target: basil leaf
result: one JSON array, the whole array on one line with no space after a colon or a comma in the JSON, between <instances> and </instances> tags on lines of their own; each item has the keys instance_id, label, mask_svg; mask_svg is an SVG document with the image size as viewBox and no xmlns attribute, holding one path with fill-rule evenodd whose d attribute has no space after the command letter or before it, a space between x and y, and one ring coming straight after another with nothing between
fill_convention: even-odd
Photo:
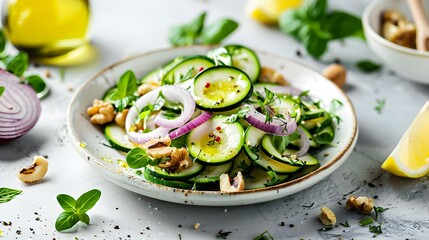
<instances>
[{"instance_id":1,"label":"basil leaf","mask_svg":"<svg viewBox=\"0 0 429 240\"><path fill-rule=\"evenodd\" d=\"M25 77L24 83L29 85L33 88L36 93L39 93L43 91L47 87L45 82L40 76L36 75L33 75Z\"/></svg>"},{"instance_id":2,"label":"basil leaf","mask_svg":"<svg viewBox=\"0 0 429 240\"><path fill-rule=\"evenodd\" d=\"M64 211L58 216L56 220L55 227L57 231L63 231L68 229L74 226L79 220L78 216L72 211Z\"/></svg>"},{"instance_id":3,"label":"basil leaf","mask_svg":"<svg viewBox=\"0 0 429 240\"><path fill-rule=\"evenodd\" d=\"M174 46L182 46L191 45L194 43L195 37L194 35L189 33L189 29L187 25L183 25L179 26L171 27L168 38L170 43Z\"/></svg>"},{"instance_id":4,"label":"basil leaf","mask_svg":"<svg viewBox=\"0 0 429 240\"><path fill-rule=\"evenodd\" d=\"M22 192L22 190L19 190L7 188L0 188L0 203L5 203L10 201Z\"/></svg>"},{"instance_id":5,"label":"basil leaf","mask_svg":"<svg viewBox=\"0 0 429 240\"><path fill-rule=\"evenodd\" d=\"M57 200L63 209L67 211L73 211L75 209L76 201L74 198L68 195L64 194L60 194L57 196Z\"/></svg>"},{"instance_id":6,"label":"basil leaf","mask_svg":"<svg viewBox=\"0 0 429 240\"><path fill-rule=\"evenodd\" d=\"M14 74L19 77L23 75L23 74L27 68L29 63L29 59L27 54L23 52L20 52L19 54L14 57L7 57L5 62L6 64L6 70Z\"/></svg>"},{"instance_id":7,"label":"basil leaf","mask_svg":"<svg viewBox=\"0 0 429 240\"><path fill-rule=\"evenodd\" d=\"M377 71L381 69L381 65L373 62L369 60L361 60L363 61L359 61L356 65L360 70L367 73L371 73Z\"/></svg>"},{"instance_id":8,"label":"basil leaf","mask_svg":"<svg viewBox=\"0 0 429 240\"><path fill-rule=\"evenodd\" d=\"M128 96L132 96L137 89L137 79L134 73L130 70L128 70L121 76L119 81L118 83L117 90L113 96L112 95L112 100L119 100L124 98Z\"/></svg>"},{"instance_id":9,"label":"basil leaf","mask_svg":"<svg viewBox=\"0 0 429 240\"><path fill-rule=\"evenodd\" d=\"M91 224L90 223L90 217L84 212L81 212L77 213L77 215L79 220L87 225Z\"/></svg>"},{"instance_id":10,"label":"basil leaf","mask_svg":"<svg viewBox=\"0 0 429 240\"><path fill-rule=\"evenodd\" d=\"M206 14L204 11L202 14L201 14L195 19L190 23L189 27L189 31L195 35L196 36L198 36L200 34L204 27L204 25Z\"/></svg>"},{"instance_id":11,"label":"basil leaf","mask_svg":"<svg viewBox=\"0 0 429 240\"><path fill-rule=\"evenodd\" d=\"M6 38L2 30L0 30L0 53L1 53L5 50L6 44Z\"/></svg>"},{"instance_id":12,"label":"basil leaf","mask_svg":"<svg viewBox=\"0 0 429 240\"><path fill-rule=\"evenodd\" d=\"M303 4L303 8L302 10L307 18L311 19L312 20L319 20L325 13L328 5L327 0L306 0Z\"/></svg>"},{"instance_id":13,"label":"basil leaf","mask_svg":"<svg viewBox=\"0 0 429 240\"><path fill-rule=\"evenodd\" d=\"M352 15L345 12L339 11L333 11L327 15L324 25L328 32L332 35L332 39L339 39L344 38L350 36L355 36L362 35L363 30L361 20L360 18Z\"/></svg>"},{"instance_id":14,"label":"basil leaf","mask_svg":"<svg viewBox=\"0 0 429 240\"><path fill-rule=\"evenodd\" d=\"M279 20L279 25L281 30L286 33L290 34L295 37L297 37L299 31L303 24L303 20L300 15L298 10L294 9L285 11L280 17Z\"/></svg>"},{"instance_id":15,"label":"basil leaf","mask_svg":"<svg viewBox=\"0 0 429 240\"><path fill-rule=\"evenodd\" d=\"M177 148L181 148L186 146L186 142L187 136L189 134L185 134L177 138L172 140L170 146L173 147Z\"/></svg>"},{"instance_id":16,"label":"basil leaf","mask_svg":"<svg viewBox=\"0 0 429 240\"><path fill-rule=\"evenodd\" d=\"M98 190L96 188L85 193L79 197L76 201L75 208L77 212L85 212L91 209L97 202L100 198L101 196L101 192Z\"/></svg>"},{"instance_id":17,"label":"basil leaf","mask_svg":"<svg viewBox=\"0 0 429 240\"><path fill-rule=\"evenodd\" d=\"M291 134L286 136L277 136L273 135L271 140L273 143L274 147L276 147L280 152L284 152L289 144L289 143L298 139L299 139L299 133L295 132Z\"/></svg>"},{"instance_id":18,"label":"basil leaf","mask_svg":"<svg viewBox=\"0 0 429 240\"><path fill-rule=\"evenodd\" d=\"M204 28L201 34L201 42L204 44L215 44L219 43L228 36L234 31L236 30L239 24L233 20L229 19L220 19L215 22L208 26L209 27Z\"/></svg>"},{"instance_id":19,"label":"basil leaf","mask_svg":"<svg viewBox=\"0 0 429 240\"><path fill-rule=\"evenodd\" d=\"M0 98L5 90L5 87L4 86L0 86Z\"/></svg>"},{"instance_id":20,"label":"basil leaf","mask_svg":"<svg viewBox=\"0 0 429 240\"><path fill-rule=\"evenodd\" d=\"M141 168L146 166L154 162L154 159L153 159L148 155L144 149L137 147L129 151L126 157L126 161L129 167L135 169Z\"/></svg>"}]
</instances>

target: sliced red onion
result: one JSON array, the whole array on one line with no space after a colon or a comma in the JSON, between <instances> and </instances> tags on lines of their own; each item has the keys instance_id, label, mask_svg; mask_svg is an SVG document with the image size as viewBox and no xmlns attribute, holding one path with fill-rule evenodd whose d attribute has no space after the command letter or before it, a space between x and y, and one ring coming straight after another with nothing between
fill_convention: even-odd
<instances>
[{"instance_id":1,"label":"sliced red onion","mask_svg":"<svg viewBox=\"0 0 429 240\"><path fill-rule=\"evenodd\" d=\"M130 141L134 143L143 144L147 142L152 139L155 139L165 137L169 134L167 133L172 129L161 127L159 127L147 133L142 133L127 131L128 137Z\"/></svg>"},{"instance_id":2,"label":"sliced red onion","mask_svg":"<svg viewBox=\"0 0 429 240\"><path fill-rule=\"evenodd\" d=\"M181 103L183 107L183 110L180 116L172 120L165 118L162 114L158 114L154 121L156 125L167 128L175 128L183 126L192 116L195 110L195 102L193 98L189 92L177 86L164 86L160 90L166 99L170 100L169 101Z\"/></svg>"},{"instance_id":3,"label":"sliced red onion","mask_svg":"<svg viewBox=\"0 0 429 240\"><path fill-rule=\"evenodd\" d=\"M37 97L35 91L30 86L19 83L20 79L14 75L1 69L0 70L0 86L4 86L5 90L0 97L0 142L7 142L17 138L25 134L32 129L39 119L41 112L41 106L40 101Z\"/></svg>"},{"instance_id":4,"label":"sliced red onion","mask_svg":"<svg viewBox=\"0 0 429 240\"><path fill-rule=\"evenodd\" d=\"M301 128L302 127L298 127L297 130L299 133L301 138L299 142L300 146L300 149L297 151L293 153L295 155L299 157L304 155L308 152L310 145L310 141L308 137ZM288 157L293 154L287 154L283 155Z\"/></svg>"},{"instance_id":5,"label":"sliced red onion","mask_svg":"<svg viewBox=\"0 0 429 240\"><path fill-rule=\"evenodd\" d=\"M193 129L199 126L208 120L212 117L212 113L208 112L203 112L203 113L194 119L190 121L181 127L169 133L169 135L170 139L174 139L179 137L189 132Z\"/></svg>"},{"instance_id":6,"label":"sliced red onion","mask_svg":"<svg viewBox=\"0 0 429 240\"><path fill-rule=\"evenodd\" d=\"M265 123L266 115L259 113L251 104L246 106L249 107L249 111L246 116L245 119L248 123L261 130L270 134L283 136L292 134L297 128L297 124L295 120L286 115L286 119L281 119L276 117L272 117L272 121L269 123Z\"/></svg>"}]
</instances>

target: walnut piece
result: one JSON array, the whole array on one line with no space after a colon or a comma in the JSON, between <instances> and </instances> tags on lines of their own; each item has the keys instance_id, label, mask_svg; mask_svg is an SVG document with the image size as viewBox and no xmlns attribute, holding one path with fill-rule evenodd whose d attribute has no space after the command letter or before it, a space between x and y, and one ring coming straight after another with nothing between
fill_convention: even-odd
<instances>
[{"instance_id":1,"label":"walnut piece","mask_svg":"<svg viewBox=\"0 0 429 240\"><path fill-rule=\"evenodd\" d=\"M144 83L138 87L137 92L139 96L142 96L151 91L159 87L160 86L156 83L151 82L149 83Z\"/></svg>"},{"instance_id":2,"label":"walnut piece","mask_svg":"<svg viewBox=\"0 0 429 240\"><path fill-rule=\"evenodd\" d=\"M90 120L92 124L96 124L101 125L112 122L115 116L114 106L110 103L95 99L92 106L87 109L87 112L90 117Z\"/></svg>"},{"instance_id":3,"label":"walnut piece","mask_svg":"<svg viewBox=\"0 0 429 240\"><path fill-rule=\"evenodd\" d=\"M416 28L415 24L409 21L404 15L397 11L388 10L383 12L382 16L382 20L381 35L388 40L396 44L406 47L416 49Z\"/></svg>"},{"instance_id":4,"label":"walnut piece","mask_svg":"<svg viewBox=\"0 0 429 240\"><path fill-rule=\"evenodd\" d=\"M176 171L180 171L189 167L192 165L192 161L186 148L179 148L181 149L175 148L170 148L172 149L172 153L170 155L170 160L164 163L160 163L158 166L162 168L169 169Z\"/></svg>"},{"instance_id":5,"label":"walnut piece","mask_svg":"<svg viewBox=\"0 0 429 240\"><path fill-rule=\"evenodd\" d=\"M347 71L345 67L339 64L331 64L324 69L322 74L328 79L330 80L339 87L341 88L345 85L346 81L346 79Z\"/></svg>"},{"instance_id":6,"label":"walnut piece","mask_svg":"<svg viewBox=\"0 0 429 240\"><path fill-rule=\"evenodd\" d=\"M347 202L346 203L346 208L349 209L354 209L359 213L364 214L368 214L372 212L373 211L374 203L374 199L361 196L356 198L355 196L350 196Z\"/></svg>"},{"instance_id":7,"label":"walnut piece","mask_svg":"<svg viewBox=\"0 0 429 240\"><path fill-rule=\"evenodd\" d=\"M277 84L286 86L289 85L288 81L285 79L281 73L273 69L266 67L262 67L261 69L261 73L259 79L260 82L271 83L275 83Z\"/></svg>"},{"instance_id":8,"label":"walnut piece","mask_svg":"<svg viewBox=\"0 0 429 240\"><path fill-rule=\"evenodd\" d=\"M336 221L336 217L332 210L331 210L325 206L324 206L320 209L321 211L321 213L318 218L321 220L322 224L326 226L330 226L335 225Z\"/></svg>"},{"instance_id":9,"label":"walnut piece","mask_svg":"<svg viewBox=\"0 0 429 240\"><path fill-rule=\"evenodd\" d=\"M41 156L35 156L32 164L20 170L17 176L22 181L28 183L34 182L39 180L43 178L47 172L48 168L48 162L45 157Z\"/></svg>"},{"instance_id":10,"label":"walnut piece","mask_svg":"<svg viewBox=\"0 0 429 240\"><path fill-rule=\"evenodd\" d=\"M145 143L144 147L147 149L163 147L169 147L171 143L171 139L167 136L165 137L156 139L152 139Z\"/></svg>"},{"instance_id":11,"label":"walnut piece","mask_svg":"<svg viewBox=\"0 0 429 240\"><path fill-rule=\"evenodd\" d=\"M223 192L236 192L243 191L245 186L244 178L241 172L239 171L237 174L237 176L233 178L233 181L231 185L229 174L222 174L220 177L220 191Z\"/></svg>"},{"instance_id":12,"label":"walnut piece","mask_svg":"<svg viewBox=\"0 0 429 240\"><path fill-rule=\"evenodd\" d=\"M116 114L115 119L115 123L120 126L123 127L125 126L125 122L127 115L129 111L129 109L124 109L123 111Z\"/></svg>"}]
</instances>

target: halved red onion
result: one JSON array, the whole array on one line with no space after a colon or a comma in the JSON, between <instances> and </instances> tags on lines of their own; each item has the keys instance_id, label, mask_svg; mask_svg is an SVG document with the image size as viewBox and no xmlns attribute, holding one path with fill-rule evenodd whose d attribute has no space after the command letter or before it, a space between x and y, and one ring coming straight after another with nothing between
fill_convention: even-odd
<instances>
[{"instance_id":1,"label":"halved red onion","mask_svg":"<svg viewBox=\"0 0 429 240\"><path fill-rule=\"evenodd\" d=\"M0 98L0 142L7 142L17 138L25 134L32 129L39 119L41 112L41 106L40 101L37 97L35 91L30 86L19 83L20 79L14 75L4 70L0 69L0 86L4 86L5 90Z\"/></svg>"},{"instance_id":2,"label":"halved red onion","mask_svg":"<svg viewBox=\"0 0 429 240\"><path fill-rule=\"evenodd\" d=\"M190 121L181 127L169 133L169 135L170 139L174 139L179 137L189 132L193 129L199 126L208 120L212 117L212 113L208 112L203 112L203 113L194 119Z\"/></svg>"},{"instance_id":3,"label":"halved red onion","mask_svg":"<svg viewBox=\"0 0 429 240\"><path fill-rule=\"evenodd\" d=\"M293 153L295 155L299 157L304 155L308 152L310 145L310 141L308 137L304 132L301 127L298 127L297 130L299 132L300 136L301 139L299 141L300 149L297 151ZM288 157L292 154L286 155L288 154L283 155Z\"/></svg>"},{"instance_id":4,"label":"halved red onion","mask_svg":"<svg viewBox=\"0 0 429 240\"><path fill-rule=\"evenodd\" d=\"M287 119L281 119L276 117L272 117L272 121L268 123L265 123L266 116L258 111L251 105L245 105L250 109L245 118L248 123L261 130L268 133L275 135L283 136L292 134L297 128L297 124L295 120L291 118L287 115L284 117Z\"/></svg>"},{"instance_id":5,"label":"halved red onion","mask_svg":"<svg viewBox=\"0 0 429 240\"><path fill-rule=\"evenodd\" d=\"M189 92L177 86L165 86L160 89L165 98L167 98L169 101L181 103L183 107L183 110L180 116L172 120L165 118L162 114L158 114L154 121L156 125L167 128L175 128L183 126L192 116L195 110L195 102L193 98Z\"/></svg>"}]
</instances>

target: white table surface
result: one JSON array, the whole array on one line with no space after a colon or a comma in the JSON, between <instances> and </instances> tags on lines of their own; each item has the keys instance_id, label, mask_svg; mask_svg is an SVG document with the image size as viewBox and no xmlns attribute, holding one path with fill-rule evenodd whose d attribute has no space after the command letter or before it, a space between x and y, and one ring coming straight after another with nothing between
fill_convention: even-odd
<instances>
[{"instance_id":1,"label":"white table surface","mask_svg":"<svg viewBox=\"0 0 429 240\"><path fill-rule=\"evenodd\" d=\"M330 44L330 49L322 61L316 61L306 55L299 57L295 54L297 50L304 51L302 46L276 29L263 26L247 18L242 12L245 1L217 0L184 0L180 1L152 0L92 0L92 42L99 52L98 60L88 65L67 68L64 81L60 80L58 68L50 68L54 76L47 80L52 89L51 94L42 103L43 110L39 122L29 134L13 142L0 145L0 186L21 189L23 193L10 202L0 205L0 221L12 222L11 226L0 225L3 235L0 239L178 239L215 239L218 230L232 231L227 239L252 239L267 229L275 239L338 239L340 235L346 239L372 239L367 227L360 227L358 223L362 215L346 210L344 197L351 195L377 196L376 205L391 208L381 215L383 233L377 239L429 239L429 204L428 177L414 180L395 177L382 170L379 166L387 157L420 108L428 99L429 87L411 83L391 73L390 69L384 68L380 73L366 74L360 72L353 66L358 60L368 58L378 61L363 41L353 40ZM167 32L171 25L188 21L204 10L208 10L208 21L227 16L240 21L240 28L225 42L243 44L278 54L304 63L320 71L337 57L349 68L346 92L352 100L356 109L360 131L357 146L345 164L328 178L313 187L295 195L267 203L237 207L207 207L189 206L163 202L135 194L115 185L99 175L82 160L71 146L66 129L66 109L73 94L70 88L76 89L87 77L105 66L134 53L167 47ZM95 207L88 212L91 218L90 227L81 224L70 233L56 233L54 226L56 217L62 211L55 197L62 192L76 197L93 188L101 189L102 197ZM46 177L39 183L28 185L18 180L16 176L18 170L32 161L32 157L39 154L48 155L50 167ZM322 205L330 207L337 215L338 222L350 222L350 229L340 226L326 232L320 232L321 224L316 217ZM360 15L369 0L361 1L346 1L336 0L331 2L332 7L344 9ZM374 111L377 99L386 99L386 104L381 115ZM200 223L199 231L193 229L193 223ZM34 70L42 72L49 67L42 66ZM368 186L367 182L374 183L373 187ZM286 226L279 226L282 221Z\"/></svg>"}]
</instances>

